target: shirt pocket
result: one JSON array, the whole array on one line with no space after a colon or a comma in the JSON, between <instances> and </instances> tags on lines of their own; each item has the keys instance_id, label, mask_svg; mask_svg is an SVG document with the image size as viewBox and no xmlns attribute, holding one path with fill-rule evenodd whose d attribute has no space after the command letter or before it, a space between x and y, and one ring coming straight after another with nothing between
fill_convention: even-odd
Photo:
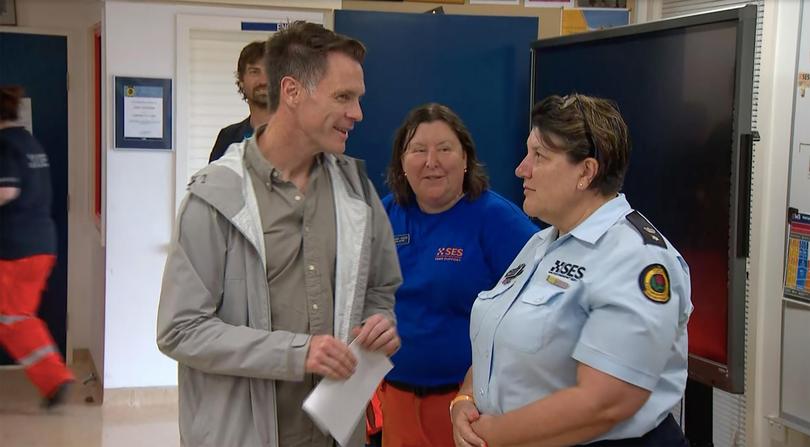
<instances>
[{"instance_id":1,"label":"shirt pocket","mask_svg":"<svg viewBox=\"0 0 810 447\"><path fill-rule=\"evenodd\" d=\"M501 336L500 337L504 344L518 351L528 353L536 353L548 343L551 334L552 318L560 318L555 311L555 304L561 300L566 291L546 283L539 285L530 285L519 295L514 304L509 310L500 327Z\"/></svg>"},{"instance_id":2,"label":"shirt pocket","mask_svg":"<svg viewBox=\"0 0 810 447\"><path fill-rule=\"evenodd\" d=\"M515 281L512 281L504 285L502 282L497 283L492 289L479 292L477 296L477 300L487 300L492 299L498 296L503 294L511 288L515 283Z\"/></svg>"},{"instance_id":3,"label":"shirt pocket","mask_svg":"<svg viewBox=\"0 0 810 447\"><path fill-rule=\"evenodd\" d=\"M486 314L490 311L496 300L494 299L502 296L511 289L515 282L513 281L506 284L498 283L491 290L480 291L473 305L470 317L470 336L472 342L481 330L481 323Z\"/></svg>"}]
</instances>

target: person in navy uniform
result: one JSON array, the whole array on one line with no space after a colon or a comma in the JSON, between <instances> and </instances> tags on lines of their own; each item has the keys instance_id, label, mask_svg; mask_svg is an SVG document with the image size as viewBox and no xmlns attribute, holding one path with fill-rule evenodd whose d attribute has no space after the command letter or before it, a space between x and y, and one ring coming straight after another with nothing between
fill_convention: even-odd
<instances>
[{"instance_id":1,"label":"person in navy uniform","mask_svg":"<svg viewBox=\"0 0 810 447\"><path fill-rule=\"evenodd\" d=\"M46 151L33 135L19 123L19 108L25 90L20 85L0 85L0 347L4 348L16 362L23 366L27 376L43 398L42 407L49 408L64 402L69 394L69 387L76 378L67 366L46 324L37 314L52 270L57 260L57 233L51 210L52 190L49 158Z\"/></svg>"},{"instance_id":2,"label":"person in navy uniform","mask_svg":"<svg viewBox=\"0 0 810 447\"><path fill-rule=\"evenodd\" d=\"M209 163L219 159L232 144L239 143L253 135L255 128L269 121L270 113L268 106L268 82L266 70L265 41L254 41L245 46L241 51L237 62L236 83L239 92L244 100L248 105L250 113L248 117L241 121L222 128L218 133L217 138L209 156Z\"/></svg>"},{"instance_id":3,"label":"person in navy uniform","mask_svg":"<svg viewBox=\"0 0 810 447\"><path fill-rule=\"evenodd\" d=\"M531 238L495 286L479 294L472 308L470 332L474 360L460 391L450 404L456 446L558 445L621 446L688 446L682 432L670 412L683 396L687 377L687 323L691 312L689 268L680 253L620 193L630 154L629 132L615 104L605 99L576 95L547 97L533 107L526 155L515 171L523 179L525 212L551 225Z\"/></svg>"}]
</instances>

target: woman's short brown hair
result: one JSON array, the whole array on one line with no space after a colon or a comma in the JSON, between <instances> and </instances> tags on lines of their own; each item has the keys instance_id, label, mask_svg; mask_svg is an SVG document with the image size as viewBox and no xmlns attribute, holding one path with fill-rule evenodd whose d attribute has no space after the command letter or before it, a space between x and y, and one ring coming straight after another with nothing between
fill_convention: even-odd
<instances>
[{"instance_id":1,"label":"woman's short brown hair","mask_svg":"<svg viewBox=\"0 0 810 447\"><path fill-rule=\"evenodd\" d=\"M532 128L539 130L543 144L550 148L565 152L571 161L577 163L589 157L595 158L599 164L598 172L588 187L599 191L602 195L609 196L618 193L621 189L629 162L631 147L629 132L616 104L610 100L573 93L563 97L553 95L545 98L536 104L532 110L531 121Z\"/></svg>"},{"instance_id":2,"label":"woman's short brown hair","mask_svg":"<svg viewBox=\"0 0 810 447\"><path fill-rule=\"evenodd\" d=\"M489 186L489 181L483 164L479 162L476 156L475 144L470 133L459 116L448 107L437 103L428 103L412 109L401 126L396 132L392 149L392 154L387 171L386 182L398 204L403 206L409 204L414 197L414 193L405 176L402 166L402 158L419 125L425 123L441 121L447 124L453 131L459 140L466 157L466 171L463 182L462 190L465 194L467 200L476 200Z\"/></svg>"},{"instance_id":3,"label":"woman's short brown hair","mask_svg":"<svg viewBox=\"0 0 810 447\"><path fill-rule=\"evenodd\" d=\"M19 117L19 105L24 92L23 88L18 85L0 85L0 121L16 121Z\"/></svg>"}]
</instances>

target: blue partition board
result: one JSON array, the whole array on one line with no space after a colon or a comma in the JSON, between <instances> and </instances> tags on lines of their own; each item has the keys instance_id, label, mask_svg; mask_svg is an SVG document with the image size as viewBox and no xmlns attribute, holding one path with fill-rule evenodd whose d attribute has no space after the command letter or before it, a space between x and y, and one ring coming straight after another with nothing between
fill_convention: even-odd
<instances>
[{"instance_id":1,"label":"blue partition board","mask_svg":"<svg viewBox=\"0 0 810 447\"><path fill-rule=\"evenodd\" d=\"M384 184L385 171L389 162L394 134L411 108L429 102L440 102L450 107L463 119L473 136L479 157L486 165L492 188L520 206L523 200L522 183L513 173L525 153L525 143L529 127L530 97L530 44L538 37L538 19L534 17L502 17L393 13L337 10L335 14L335 31L363 41L368 50L364 65L366 94L362 101L364 118L349 135L346 154L366 160L369 175L381 196L389 193Z\"/></svg>"}]
</instances>

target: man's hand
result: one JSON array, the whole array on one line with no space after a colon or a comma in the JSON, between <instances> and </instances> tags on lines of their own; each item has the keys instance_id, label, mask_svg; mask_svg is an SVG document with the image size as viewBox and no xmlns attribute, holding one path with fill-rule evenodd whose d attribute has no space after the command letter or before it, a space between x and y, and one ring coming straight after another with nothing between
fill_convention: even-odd
<instances>
[{"instance_id":1,"label":"man's hand","mask_svg":"<svg viewBox=\"0 0 810 447\"><path fill-rule=\"evenodd\" d=\"M477 408L473 402L469 401L458 401L453 406L451 417L453 428L453 436L456 447L485 447L486 443L473 429L472 424L482 418Z\"/></svg>"},{"instance_id":2,"label":"man's hand","mask_svg":"<svg viewBox=\"0 0 810 447\"><path fill-rule=\"evenodd\" d=\"M311 373L338 380L344 380L349 378L354 372L357 362L355 357L348 348L348 346L329 335L317 335L310 338L309 348L305 363L305 371Z\"/></svg>"},{"instance_id":3,"label":"man's hand","mask_svg":"<svg viewBox=\"0 0 810 447\"><path fill-rule=\"evenodd\" d=\"M400 340L395 327L388 318L380 314L375 314L368 318L362 326L357 326L352 329L352 333L361 346L370 351L381 351L389 356L396 352L400 346Z\"/></svg>"}]
</instances>

